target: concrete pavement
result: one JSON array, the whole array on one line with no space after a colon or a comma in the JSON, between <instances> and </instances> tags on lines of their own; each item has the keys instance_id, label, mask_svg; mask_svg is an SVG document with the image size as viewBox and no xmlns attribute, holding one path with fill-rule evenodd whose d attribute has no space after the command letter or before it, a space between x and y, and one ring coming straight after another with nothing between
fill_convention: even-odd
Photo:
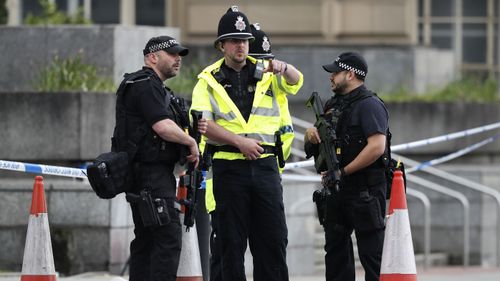
<instances>
[{"instance_id":1,"label":"concrete pavement","mask_svg":"<svg viewBox=\"0 0 500 281\"><path fill-rule=\"evenodd\" d=\"M473 280L482 281L500 281L500 268L492 268L470 267L466 268L460 267L434 267L426 270L419 268L417 271L417 279L420 281L469 281ZM61 281L124 281L129 280L127 276L123 277L109 274L104 272L90 272L68 277L56 278ZM313 276L291 276L289 281L325 281L324 277L320 275ZM20 273L0 273L0 281L20 281ZM356 281L363 281L363 271L358 271ZM254 281L250 276L247 281Z\"/></svg>"}]
</instances>

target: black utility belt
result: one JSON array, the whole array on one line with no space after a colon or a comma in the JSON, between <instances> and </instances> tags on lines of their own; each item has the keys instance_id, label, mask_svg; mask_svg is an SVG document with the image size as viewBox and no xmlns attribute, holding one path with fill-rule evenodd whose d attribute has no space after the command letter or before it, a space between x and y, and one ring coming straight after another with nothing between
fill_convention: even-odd
<instances>
[{"instance_id":1,"label":"black utility belt","mask_svg":"<svg viewBox=\"0 0 500 281\"><path fill-rule=\"evenodd\" d=\"M236 147L229 145L224 145L220 146L210 145L210 143L208 149L211 151L212 155L217 152L224 152L241 153L241 151ZM265 151L261 153L263 154L276 154L276 150L275 146L267 145L262 145L261 146L264 150Z\"/></svg>"}]
</instances>

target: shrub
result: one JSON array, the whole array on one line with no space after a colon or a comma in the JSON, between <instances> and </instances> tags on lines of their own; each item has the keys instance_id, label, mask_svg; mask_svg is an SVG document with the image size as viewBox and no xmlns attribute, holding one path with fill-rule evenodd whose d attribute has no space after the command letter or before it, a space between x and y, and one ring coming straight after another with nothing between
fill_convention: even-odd
<instances>
[{"instance_id":1,"label":"shrub","mask_svg":"<svg viewBox=\"0 0 500 281\"><path fill-rule=\"evenodd\" d=\"M400 88L388 93L381 93L381 97L386 101L398 102L415 101L435 102L438 101L454 102L458 101L475 102L496 102L500 101L500 97L498 94L498 84L493 78L485 79L470 76L460 80L454 81L450 83L443 88L437 89L431 89L423 94L418 94L403 88Z\"/></svg>"},{"instance_id":2,"label":"shrub","mask_svg":"<svg viewBox=\"0 0 500 281\"><path fill-rule=\"evenodd\" d=\"M68 91L95 92L114 92L116 88L111 77L103 77L98 74L98 68L93 65L84 63L82 59L82 55L78 54L75 58L61 59L59 57L55 57L51 64L41 71L38 78L35 82L34 88L39 91L50 92L64 92Z\"/></svg>"},{"instance_id":3,"label":"shrub","mask_svg":"<svg viewBox=\"0 0 500 281\"><path fill-rule=\"evenodd\" d=\"M32 25L55 24L89 24L92 22L85 18L82 8L78 8L76 15L69 16L65 13L61 11L58 11L56 3L52 3L48 0L38 0L42 8L42 15L36 16L32 14L28 14L24 22L25 24Z\"/></svg>"}]
</instances>

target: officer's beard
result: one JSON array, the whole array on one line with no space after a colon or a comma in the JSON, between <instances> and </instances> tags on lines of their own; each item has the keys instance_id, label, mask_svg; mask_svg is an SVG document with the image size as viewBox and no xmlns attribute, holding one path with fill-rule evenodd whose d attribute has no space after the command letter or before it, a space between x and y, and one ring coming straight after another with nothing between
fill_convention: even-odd
<instances>
[{"instance_id":1,"label":"officer's beard","mask_svg":"<svg viewBox=\"0 0 500 281\"><path fill-rule=\"evenodd\" d=\"M161 68L160 67L160 71L165 78L168 79L174 77L178 74L178 70L177 70L172 67L169 67L165 66ZM180 65L178 66L178 69L180 69Z\"/></svg>"},{"instance_id":2,"label":"officer's beard","mask_svg":"<svg viewBox=\"0 0 500 281\"><path fill-rule=\"evenodd\" d=\"M333 86L333 92L337 95L342 95L346 94L347 82L348 81L341 81L343 82L336 84L336 82Z\"/></svg>"}]
</instances>

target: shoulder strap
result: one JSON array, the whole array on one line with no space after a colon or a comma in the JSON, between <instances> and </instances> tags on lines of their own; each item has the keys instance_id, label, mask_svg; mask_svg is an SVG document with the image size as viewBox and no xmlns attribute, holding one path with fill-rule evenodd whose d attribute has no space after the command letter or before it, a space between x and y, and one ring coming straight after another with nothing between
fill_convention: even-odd
<instances>
[{"instance_id":1,"label":"shoulder strap","mask_svg":"<svg viewBox=\"0 0 500 281\"><path fill-rule=\"evenodd\" d=\"M348 107L352 107L359 102L367 98L371 97L376 96L376 94L372 92L365 92L361 93L357 96L351 100L348 101L345 106Z\"/></svg>"},{"instance_id":2,"label":"shoulder strap","mask_svg":"<svg viewBox=\"0 0 500 281\"><path fill-rule=\"evenodd\" d=\"M222 83L226 78L226 77L221 68L219 68L213 71L212 70L212 74L213 78L217 81L217 83L222 85Z\"/></svg>"}]
</instances>

